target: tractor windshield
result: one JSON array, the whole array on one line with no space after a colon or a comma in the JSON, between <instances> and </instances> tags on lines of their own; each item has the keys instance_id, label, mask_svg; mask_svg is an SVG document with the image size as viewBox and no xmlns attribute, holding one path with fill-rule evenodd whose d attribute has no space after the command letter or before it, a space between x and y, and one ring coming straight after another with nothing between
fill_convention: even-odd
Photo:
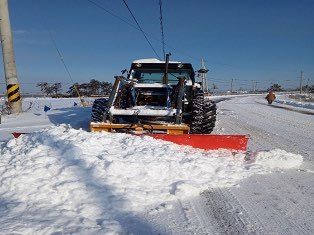
<instances>
[{"instance_id":1,"label":"tractor windshield","mask_svg":"<svg viewBox=\"0 0 314 235\"><path fill-rule=\"evenodd\" d=\"M164 72L162 72L159 70L133 70L132 73L132 78L133 78L137 79L139 83L162 83L163 81ZM185 80L190 80L190 78L189 71L185 70L179 70L181 71L175 70L169 70L168 73L168 80L169 84L177 84L179 79L179 77L184 77L187 79Z\"/></svg>"}]
</instances>

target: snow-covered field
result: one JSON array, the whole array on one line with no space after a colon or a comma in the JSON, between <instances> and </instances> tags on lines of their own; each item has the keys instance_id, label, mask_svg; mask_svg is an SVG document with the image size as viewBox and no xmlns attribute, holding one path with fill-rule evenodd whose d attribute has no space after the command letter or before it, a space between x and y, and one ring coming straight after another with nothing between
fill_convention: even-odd
<instances>
[{"instance_id":1,"label":"snow-covered field","mask_svg":"<svg viewBox=\"0 0 314 235\"><path fill-rule=\"evenodd\" d=\"M142 234L245 234L249 233L268 234L314 234L314 216L313 137L314 131L313 114L267 105L263 96L241 96L218 102L218 121L215 133L234 133L251 135L250 145L251 159L247 160L244 154L233 154L227 151L204 151L180 146L148 137L131 136L124 134L92 133L88 132L90 108L74 106L75 99L25 99L23 109L28 111L18 116L3 116L0 126L0 176L0 223L1 233L42 234L78 233L83 234L127 233ZM13 140L11 134L15 131L29 133ZM46 113L42 110L45 105L52 108Z\"/></svg>"}]
</instances>

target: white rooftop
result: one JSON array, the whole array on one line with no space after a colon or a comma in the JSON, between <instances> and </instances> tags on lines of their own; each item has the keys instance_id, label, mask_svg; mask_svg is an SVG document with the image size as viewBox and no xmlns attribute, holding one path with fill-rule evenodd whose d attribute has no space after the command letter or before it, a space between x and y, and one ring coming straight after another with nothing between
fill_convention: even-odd
<instances>
[{"instance_id":1,"label":"white rooftop","mask_svg":"<svg viewBox=\"0 0 314 235\"><path fill-rule=\"evenodd\" d=\"M146 59L141 59L133 61L133 63L165 63L165 61L162 61L155 58L150 58ZM176 61L169 61L169 63L180 63L182 62Z\"/></svg>"}]
</instances>

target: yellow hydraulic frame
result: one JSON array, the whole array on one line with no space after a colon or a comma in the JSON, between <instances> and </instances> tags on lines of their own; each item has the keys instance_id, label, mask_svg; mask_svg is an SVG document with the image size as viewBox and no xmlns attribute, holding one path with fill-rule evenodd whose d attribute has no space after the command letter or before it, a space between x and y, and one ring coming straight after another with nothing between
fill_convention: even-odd
<instances>
[{"instance_id":1,"label":"yellow hydraulic frame","mask_svg":"<svg viewBox=\"0 0 314 235\"><path fill-rule=\"evenodd\" d=\"M159 131L164 132L168 134L187 134L189 131L189 126L185 124L119 124L103 122L97 123L91 122L90 125L90 130L93 132L98 132L102 131L109 132L113 132L118 129L123 129L132 131L137 134L141 134L145 131L150 132L154 132Z\"/></svg>"}]
</instances>

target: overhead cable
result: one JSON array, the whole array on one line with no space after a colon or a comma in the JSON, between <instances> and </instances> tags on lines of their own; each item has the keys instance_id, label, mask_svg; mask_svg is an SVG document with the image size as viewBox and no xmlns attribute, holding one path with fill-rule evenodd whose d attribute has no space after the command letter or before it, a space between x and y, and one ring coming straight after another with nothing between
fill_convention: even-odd
<instances>
[{"instance_id":1,"label":"overhead cable","mask_svg":"<svg viewBox=\"0 0 314 235\"><path fill-rule=\"evenodd\" d=\"M140 29L136 26L132 24L125 19L121 17L114 13L115 12L110 11L96 2L92 0L86 0L89 2L101 9L112 16L116 18L117 18L130 26L135 29L140 31Z\"/></svg>"},{"instance_id":2,"label":"overhead cable","mask_svg":"<svg viewBox=\"0 0 314 235\"><path fill-rule=\"evenodd\" d=\"M157 57L160 59L160 57L152 45L148 38L146 34L140 25L133 13L125 0L123 0L123 1L125 5L132 17L136 24L137 24L138 28L142 33L149 45Z\"/></svg>"},{"instance_id":3,"label":"overhead cable","mask_svg":"<svg viewBox=\"0 0 314 235\"><path fill-rule=\"evenodd\" d=\"M51 40L53 45L56 50L59 57L69 78L73 84L75 90L79 98L82 105L84 106L84 103L79 91L76 86L73 80L72 76L68 67L67 64L66 64L62 54L58 47L56 42L51 32L46 26L45 20L43 16L41 14L39 8L39 6L36 1L36 4L35 4L33 0L33 3L37 6L37 11L38 9L39 16L41 19L42 24L43 26L48 32L50 39Z\"/></svg>"},{"instance_id":4,"label":"overhead cable","mask_svg":"<svg viewBox=\"0 0 314 235\"><path fill-rule=\"evenodd\" d=\"M109 14L114 17L125 23L131 27L139 31L142 31L135 25L134 25L127 20L119 16L113 12L107 9L103 6L102 6L96 2L92 0L86 0L91 3L95 6ZM165 46L169 47L173 50L192 59L197 60L199 59L195 57L182 51L183 50L178 50L178 49L165 42L164 41ZM163 42L155 36L154 35L150 35L151 38L159 42Z\"/></svg>"}]
</instances>

